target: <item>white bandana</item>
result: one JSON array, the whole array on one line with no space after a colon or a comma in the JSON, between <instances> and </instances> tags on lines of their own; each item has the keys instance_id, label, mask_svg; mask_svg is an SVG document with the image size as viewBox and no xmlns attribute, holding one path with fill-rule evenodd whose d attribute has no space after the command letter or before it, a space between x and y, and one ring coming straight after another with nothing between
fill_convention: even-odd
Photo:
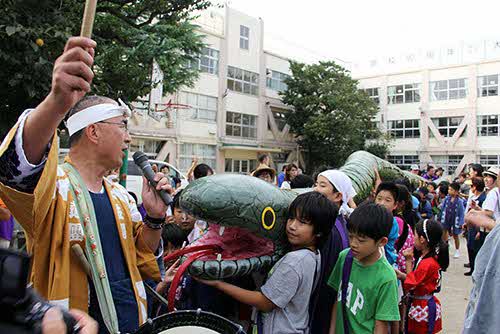
<instances>
[{"instance_id":1,"label":"white bandana","mask_svg":"<svg viewBox=\"0 0 500 334\"><path fill-rule=\"evenodd\" d=\"M328 170L319 174L319 176L322 176L328 179L331 184L342 194L342 204L339 212L345 215L349 215L353 210L347 205L349 201L356 196L356 192L353 187L350 178L346 174L341 171L337 170Z\"/></svg>"},{"instance_id":2,"label":"white bandana","mask_svg":"<svg viewBox=\"0 0 500 334\"><path fill-rule=\"evenodd\" d=\"M116 105L111 103L105 103L92 106L84 109L68 118L66 125L67 129L68 127L69 137L80 130L85 128L90 125L115 117L119 116L123 116L130 117L131 112L127 105L120 99L119 100L120 105Z\"/></svg>"}]
</instances>

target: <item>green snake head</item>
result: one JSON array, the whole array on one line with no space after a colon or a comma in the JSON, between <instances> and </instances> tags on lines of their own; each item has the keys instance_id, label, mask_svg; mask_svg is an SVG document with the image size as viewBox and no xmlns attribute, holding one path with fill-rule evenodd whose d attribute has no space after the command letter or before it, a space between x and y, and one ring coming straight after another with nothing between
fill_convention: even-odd
<instances>
[{"instance_id":1,"label":"green snake head","mask_svg":"<svg viewBox=\"0 0 500 334\"><path fill-rule=\"evenodd\" d=\"M198 219L204 220L209 223L209 231L187 248L205 245L216 245L217 249L211 254L203 256L196 260L189 266L188 271L193 276L210 279L220 279L245 275L258 270L268 268L284 254L288 245L285 231L288 208L290 204L297 195L295 191L281 190L274 185L270 184L255 177L229 174L222 174L199 179L189 184L183 192L180 199L181 208Z\"/></svg>"}]
</instances>

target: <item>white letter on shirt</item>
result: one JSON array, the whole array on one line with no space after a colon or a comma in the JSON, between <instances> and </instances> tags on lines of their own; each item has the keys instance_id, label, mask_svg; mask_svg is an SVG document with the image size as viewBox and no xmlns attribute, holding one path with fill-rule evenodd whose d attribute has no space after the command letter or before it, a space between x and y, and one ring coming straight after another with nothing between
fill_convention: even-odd
<instances>
[{"instance_id":1,"label":"white letter on shirt","mask_svg":"<svg viewBox=\"0 0 500 334\"><path fill-rule=\"evenodd\" d=\"M355 316L357 312L357 311L362 309L364 304L364 298L360 290L358 289L357 288L356 294L356 298L353 305L351 309L351 311Z\"/></svg>"}]
</instances>

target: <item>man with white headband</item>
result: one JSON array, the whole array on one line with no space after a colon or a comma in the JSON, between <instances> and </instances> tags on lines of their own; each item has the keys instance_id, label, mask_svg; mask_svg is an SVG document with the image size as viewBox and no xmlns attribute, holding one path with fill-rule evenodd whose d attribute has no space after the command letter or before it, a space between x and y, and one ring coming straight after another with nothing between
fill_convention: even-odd
<instances>
[{"instance_id":1,"label":"man with white headband","mask_svg":"<svg viewBox=\"0 0 500 334\"><path fill-rule=\"evenodd\" d=\"M335 265L342 250L348 247L348 236L346 224L346 219L354 209L355 205L353 199L356 193L348 176L344 173L338 170L326 170L318 175L317 181L314 190L321 193L334 203L339 207L339 215L331 231L330 235L320 250L322 259L319 281L320 288L316 290L321 292L313 296L313 312L311 333L328 333L331 317L332 308L336 299L336 293L331 289L327 283L329 276ZM351 204L352 208L348 205Z\"/></svg>"},{"instance_id":2,"label":"man with white headband","mask_svg":"<svg viewBox=\"0 0 500 334\"><path fill-rule=\"evenodd\" d=\"M87 312L98 321L101 333L134 332L147 318L147 302L143 279L160 279L159 270L153 253L158 248L162 225L165 219L166 206L145 180L142 197L147 216L143 222L134 200L122 186L108 181L105 177L109 171L120 167L130 139L127 129L127 121L130 111L124 104L105 97L93 96L85 97L93 78L92 70L95 42L86 38L76 37L69 40L63 53L55 63L50 94L35 108L25 111L11 130L0 147L0 195L26 233L29 253L33 256L31 280L35 289L50 302L65 308L76 308ZM64 163L58 166L58 147L57 126L67 117L66 123L70 136L70 149ZM166 178L159 173L154 177L158 183L157 190L173 191Z\"/></svg>"}]
</instances>

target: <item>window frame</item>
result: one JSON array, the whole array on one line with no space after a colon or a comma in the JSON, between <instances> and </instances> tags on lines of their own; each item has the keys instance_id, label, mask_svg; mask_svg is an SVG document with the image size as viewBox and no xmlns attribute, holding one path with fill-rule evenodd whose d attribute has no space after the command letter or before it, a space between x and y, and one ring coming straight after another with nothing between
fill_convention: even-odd
<instances>
[{"instance_id":1,"label":"window frame","mask_svg":"<svg viewBox=\"0 0 500 334\"><path fill-rule=\"evenodd\" d=\"M191 120L212 122L212 123L217 121L218 103L217 97L201 94L190 92L182 91L179 95L180 104L181 103L188 105L191 112L189 119ZM213 113L213 118L200 117L200 111L204 111L206 114ZM207 99L207 104L204 108L199 102L201 97ZM212 104L208 102L211 101L214 103L215 107L213 110L208 107ZM193 100L189 97L191 96L196 99L196 103L194 105L191 101ZM182 114L185 111L181 111Z\"/></svg>"},{"instance_id":2,"label":"window frame","mask_svg":"<svg viewBox=\"0 0 500 334\"><path fill-rule=\"evenodd\" d=\"M478 126L477 133L479 137L496 137L500 136L500 115L496 114L498 115L479 115L477 121ZM490 123L490 118L496 118L496 124L494 123ZM484 120L486 120L486 124L484 124ZM496 135L494 130L492 129L496 129ZM483 132L484 129L484 134Z\"/></svg>"},{"instance_id":3,"label":"window frame","mask_svg":"<svg viewBox=\"0 0 500 334\"><path fill-rule=\"evenodd\" d=\"M419 103L421 98L420 89L420 83L413 83L409 84L405 84L389 86L387 88L387 104L391 105L398 104L415 103ZM411 97L410 99L407 95L408 92ZM401 92L397 91L400 86ZM400 100L397 98L401 98Z\"/></svg>"},{"instance_id":4,"label":"window frame","mask_svg":"<svg viewBox=\"0 0 500 334\"><path fill-rule=\"evenodd\" d=\"M205 163L210 166L214 170L216 170L217 164L217 145L206 144L186 142L179 143L179 155L178 159L179 163L178 169L184 172L187 171L190 167L194 158L198 158L198 163ZM208 155L204 154L207 150L204 149L209 148L213 151L213 155ZM191 145L191 150L187 151L188 145Z\"/></svg>"},{"instance_id":5,"label":"window frame","mask_svg":"<svg viewBox=\"0 0 500 334\"><path fill-rule=\"evenodd\" d=\"M420 138L421 134L420 129L420 119L408 119L404 120L388 120L388 131L391 136L396 139L411 139ZM401 123L401 127L395 125L399 124L397 123ZM410 126L407 126L409 121L411 122Z\"/></svg>"},{"instance_id":6,"label":"window frame","mask_svg":"<svg viewBox=\"0 0 500 334\"><path fill-rule=\"evenodd\" d=\"M267 69L268 73L269 73L266 78L266 87L272 90L274 90L278 92L282 92L286 90L287 90L287 84L283 81L291 76L287 74L278 71L270 70L272 69Z\"/></svg>"},{"instance_id":7,"label":"window frame","mask_svg":"<svg viewBox=\"0 0 500 334\"><path fill-rule=\"evenodd\" d=\"M364 88L363 90L369 97L371 99L378 105L380 104L380 98L379 91L379 87L375 87L371 88Z\"/></svg>"},{"instance_id":8,"label":"window frame","mask_svg":"<svg viewBox=\"0 0 500 334\"><path fill-rule=\"evenodd\" d=\"M226 158L224 161L224 169L225 173L249 174L254 170L257 168L257 160L255 159L240 159ZM234 169L237 164L238 168L236 170ZM228 169L228 164L232 167ZM242 168L245 164L246 168ZM247 170L242 170L245 169Z\"/></svg>"},{"instance_id":9,"label":"window frame","mask_svg":"<svg viewBox=\"0 0 500 334\"><path fill-rule=\"evenodd\" d=\"M258 116L254 115L235 112L231 111L227 111L226 114L225 131L225 135L230 137L234 137L253 140L257 140L257 122ZM248 124L244 124L245 117L248 117ZM250 135L244 136L245 131ZM237 118L240 122L236 122ZM239 130L235 132L235 129L239 129ZM232 131L228 131L229 128ZM239 133L238 135L234 133Z\"/></svg>"},{"instance_id":10,"label":"window frame","mask_svg":"<svg viewBox=\"0 0 500 334\"><path fill-rule=\"evenodd\" d=\"M412 155L414 154L398 154L396 155L388 155L387 157L387 161L395 165L404 170L410 170L412 165L417 164L415 165L420 165L420 159L418 154Z\"/></svg>"},{"instance_id":11,"label":"window frame","mask_svg":"<svg viewBox=\"0 0 500 334\"><path fill-rule=\"evenodd\" d=\"M500 155L492 154L488 154L486 155L480 155L479 158L480 164L487 168L494 167L500 168Z\"/></svg>"},{"instance_id":12,"label":"window frame","mask_svg":"<svg viewBox=\"0 0 500 334\"><path fill-rule=\"evenodd\" d=\"M259 95L259 74L254 72L248 71L243 69L228 65L227 76L227 88L233 91L245 94L257 96ZM237 87L241 87L238 90Z\"/></svg>"},{"instance_id":13,"label":"window frame","mask_svg":"<svg viewBox=\"0 0 500 334\"><path fill-rule=\"evenodd\" d=\"M430 95L430 101L443 101L448 100L463 99L467 98L467 78L459 78L457 79L451 79L443 80L431 81L429 85ZM460 85L461 81L463 81L463 86ZM463 96L460 94L463 90ZM456 87L450 87L455 85L456 82ZM456 94L456 96L451 96Z\"/></svg>"},{"instance_id":14,"label":"window frame","mask_svg":"<svg viewBox=\"0 0 500 334\"><path fill-rule=\"evenodd\" d=\"M191 68L196 69L201 72L215 75L219 75L219 58L220 54L219 50L207 47L203 47L201 53L193 60L188 60L188 67ZM204 65L203 62L206 58L208 65Z\"/></svg>"},{"instance_id":15,"label":"window frame","mask_svg":"<svg viewBox=\"0 0 500 334\"><path fill-rule=\"evenodd\" d=\"M240 25L240 36L239 43L240 49L247 50L249 50L249 42L250 28L246 26L242 25Z\"/></svg>"},{"instance_id":16,"label":"window frame","mask_svg":"<svg viewBox=\"0 0 500 334\"><path fill-rule=\"evenodd\" d=\"M495 74L491 75L477 76L477 85L478 89L477 96L479 97L483 97L498 96L499 94L499 85L500 81L499 74ZM492 79L495 78L496 80L496 84L492 84L490 83L490 79ZM491 87L492 88L496 88L496 92L494 93L490 92ZM485 85L484 80L486 80L486 84Z\"/></svg>"},{"instance_id":17,"label":"window frame","mask_svg":"<svg viewBox=\"0 0 500 334\"><path fill-rule=\"evenodd\" d=\"M463 116L458 116L454 117L441 117L431 118L431 120L439 132L442 136L448 138L453 137L453 136L460 126L464 118ZM450 121L453 119L458 119L459 121L457 125L450 126ZM440 120L442 120L445 119L446 121L446 125L440 125ZM446 130L446 134L444 134L442 130Z\"/></svg>"}]
</instances>

